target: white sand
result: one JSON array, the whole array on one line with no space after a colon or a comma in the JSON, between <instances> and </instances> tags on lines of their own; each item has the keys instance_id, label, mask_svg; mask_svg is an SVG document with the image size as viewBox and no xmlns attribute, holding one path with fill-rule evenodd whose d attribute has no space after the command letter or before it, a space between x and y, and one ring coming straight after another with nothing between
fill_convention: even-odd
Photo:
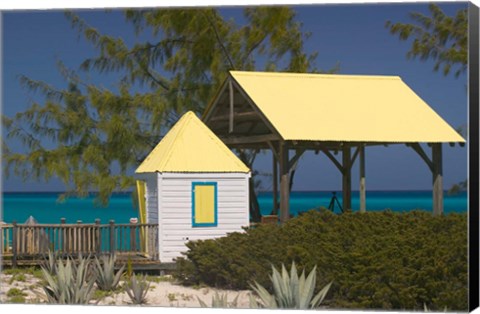
<instances>
[{"instance_id":1,"label":"white sand","mask_svg":"<svg viewBox=\"0 0 480 314\"><path fill-rule=\"evenodd\" d=\"M230 304L238 295L237 303L237 307L242 308L249 308L249 295L252 292L247 290L241 291L236 291L215 289L206 287L196 289L191 287L187 287L167 281L160 282L151 282L150 286L150 290L147 295L147 306L174 307L200 307L199 298L209 306L211 306L212 298L215 292L222 294L227 293L227 299ZM45 303L43 290L41 286L41 280L29 274L24 274L26 281L12 280L12 275L0 274L0 303L4 303L9 302L10 298L6 295L11 288L16 288L22 291L25 295L26 303ZM98 302L98 305L119 305L123 306L132 304L129 297L124 291L104 298ZM96 304L98 300L92 300L91 304Z\"/></svg>"},{"instance_id":2,"label":"white sand","mask_svg":"<svg viewBox=\"0 0 480 314\"><path fill-rule=\"evenodd\" d=\"M249 308L249 297L250 291L235 291L221 290L209 288L203 288L195 289L190 287L186 287L168 282L161 282L157 283L151 282L150 291L147 295L147 305L155 306L174 307L200 307L200 304L197 298L199 298L208 305L210 306L212 298L216 291L220 294L227 293L227 298L228 302L232 302L238 295L237 303L237 307L244 308ZM107 297L99 302L99 305L105 304L108 305L125 305L131 303L129 296L124 292L111 297Z\"/></svg>"}]
</instances>

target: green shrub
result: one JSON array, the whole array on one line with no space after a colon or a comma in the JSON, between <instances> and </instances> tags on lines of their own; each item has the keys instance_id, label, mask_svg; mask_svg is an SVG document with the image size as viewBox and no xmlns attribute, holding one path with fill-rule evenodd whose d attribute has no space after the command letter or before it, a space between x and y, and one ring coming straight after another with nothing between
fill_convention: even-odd
<instances>
[{"instance_id":1,"label":"green shrub","mask_svg":"<svg viewBox=\"0 0 480 314\"><path fill-rule=\"evenodd\" d=\"M42 278L42 273L41 268L32 266L31 267L25 268L20 267L16 268L6 268L2 269L2 274L7 275L14 275L12 276L29 274L37 278Z\"/></svg>"},{"instance_id":2,"label":"green shrub","mask_svg":"<svg viewBox=\"0 0 480 314\"><path fill-rule=\"evenodd\" d=\"M24 274L22 274L18 273L20 274L16 274L12 276L8 282L10 285L14 283L16 281L21 281L25 282L26 280L26 278Z\"/></svg>"},{"instance_id":3,"label":"green shrub","mask_svg":"<svg viewBox=\"0 0 480 314\"><path fill-rule=\"evenodd\" d=\"M26 296L26 293L25 293L21 290L17 288L10 288L7 292L7 297L24 296Z\"/></svg>"},{"instance_id":4,"label":"green shrub","mask_svg":"<svg viewBox=\"0 0 480 314\"><path fill-rule=\"evenodd\" d=\"M99 301L109 296L110 296L114 295L115 291L103 290L97 289L93 291L92 298L94 300L95 300ZM122 291L118 289L117 289L118 292Z\"/></svg>"},{"instance_id":5,"label":"green shrub","mask_svg":"<svg viewBox=\"0 0 480 314\"><path fill-rule=\"evenodd\" d=\"M26 280L26 275L24 274L18 274L14 276L14 277L16 281L25 282Z\"/></svg>"},{"instance_id":6,"label":"green shrub","mask_svg":"<svg viewBox=\"0 0 480 314\"><path fill-rule=\"evenodd\" d=\"M2 271L3 274L8 275L13 275L17 274L25 272L24 271L24 269L20 268L4 268Z\"/></svg>"},{"instance_id":7,"label":"green shrub","mask_svg":"<svg viewBox=\"0 0 480 314\"><path fill-rule=\"evenodd\" d=\"M10 303L14 303L21 304L26 303L26 300L24 296L20 295L18 296L14 296L8 299L9 304Z\"/></svg>"},{"instance_id":8,"label":"green shrub","mask_svg":"<svg viewBox=\"0 0 480 314\"><path fill-rule=\"evenodd\" d=\"M6 294L8 298L8 302L11 303L25 303L26 301L25 296L26 298L27 294L21 290L17 288L10 288L7 292Z\"/></svg>"},{"instance_id":9,"label":"green shrub","mask_svg":"<svg viewBox=\"0 0 480 314\"><path fill-rule=\"evenodd\" d=\"M334 308L402 309L423 310L425 304L432 310L441 310L446 307L453 311L467 311L467 264L467 223L466 214L450 214L434 218L430 212L414 211L406 213L395 213L390 211L378 212L334 214L328 211L310 211L281 225L261 225L244 233L234 233L222 238L187 243L188 251L185 258L179 258L174 276L185 284L202 284L222 288L245 289L254 281L273 291L269 276L272 263L276 267L294 262L301 268L312 269L316 264L319 278L316 284L317 291L330 282L334 281L324 303Z\"/></svg>"},{"instance_id":10,"label":"green shrub","mask_svg":"<svg viewBox=\"0 0 480 314\"><path fill-rule=\"evenodd\" d=\"M36 278L39 279L43 279L43 274L41 268L31 267L28 269L28 273L32 275Z\"/></svg>"}]
</instances>

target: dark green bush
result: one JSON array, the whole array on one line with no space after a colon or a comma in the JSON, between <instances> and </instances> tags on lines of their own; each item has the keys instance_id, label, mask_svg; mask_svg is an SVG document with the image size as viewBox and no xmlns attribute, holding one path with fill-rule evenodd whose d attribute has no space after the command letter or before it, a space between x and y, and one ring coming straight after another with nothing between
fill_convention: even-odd
<instances>
[{"instance_id":1,"label":"dark green bush","mask_svg":"<svg viewBox=\"0 0 480 314\"><path fill-rule=\"evenodd\" d=\"M326 304L334 308L358 308L423 310L424 304L431 310L467 311L467 214L451 214L435 218L429 212L415 211L404 213L385 212L349 213L337 215L327 211L310 211L299 217L290 220L282 226L262 225L243 233L234 233L220 239L189 242L186 257L178 260L175 277L187 284L204 284L222 288L247 289L254 280L271 290L269 277L271 266L280 267L282 263L288 265L293 261L300 267L309 271L317 264L317 290L333 281Z\"/></svg>"}]
</instances>

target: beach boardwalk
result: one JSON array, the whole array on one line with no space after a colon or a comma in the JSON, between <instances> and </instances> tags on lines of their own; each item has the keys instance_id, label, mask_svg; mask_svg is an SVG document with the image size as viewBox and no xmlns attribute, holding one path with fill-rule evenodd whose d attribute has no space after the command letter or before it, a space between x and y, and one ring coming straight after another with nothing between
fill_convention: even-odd
<instances>
[{"instance_id":1,"label":"beach boardwalk","mask_svg":"<svg viewBox=\"0 0 480 314\"><path fill-rule=\"evenodd\" d=\"M140 205L144 200L145 215L141 219L145 219L147 223L155 223L159 225L158 240L160 262L171 262L187 250L185 243L194 240L201 240L221 237L232 232L242 232L249 224L249 187L250 169L192 112L187 112L169 131L136 170L136 177L139 182Z\"/></svg>"}]
</instances>

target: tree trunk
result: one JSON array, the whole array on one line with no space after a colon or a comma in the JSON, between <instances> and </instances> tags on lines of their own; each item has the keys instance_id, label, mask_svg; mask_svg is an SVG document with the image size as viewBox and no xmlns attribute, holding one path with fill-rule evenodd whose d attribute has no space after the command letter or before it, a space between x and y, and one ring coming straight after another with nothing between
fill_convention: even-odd
<instances>
[{"instance_id":1,"label":"tree trunk","mask_svg":"<svg viewBox=\"0 0 480 314\"><path fill-rule=\"evenodd\" d=\"M257 152L253 150L243 150L239 149L238 154L239 158L250 168L251 172L251 176L249 179L249 210L252 222L260 222L261 216L260 208L257 196L255 190L255 173L252 169L252 166L257 154Z\"/></svg>"},{"instance_id":2,"label":"tree trunk","mask_svg":"<svg viewBox=\"0 0 480 314\"><path fill-rule=\"evenodd\" d=\"M254 222L260 222L261 218L261 215L260 208L254 186L254 179L253 174L249 179L249 188L250 208L250 212L251 220Z\"/></svg>"}]
</instances>

